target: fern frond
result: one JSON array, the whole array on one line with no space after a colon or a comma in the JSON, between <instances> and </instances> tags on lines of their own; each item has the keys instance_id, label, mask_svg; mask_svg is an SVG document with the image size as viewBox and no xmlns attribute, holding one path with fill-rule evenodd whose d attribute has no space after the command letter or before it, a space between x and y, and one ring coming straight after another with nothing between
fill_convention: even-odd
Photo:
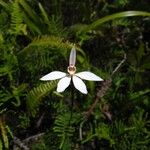
<instances>
[{"instance_id":1,"label":"fern frond","mask_svg":"<svg viewBox=\"0 0 150 150\"><path fill-rule=\"evenodd\" d=\"M42 69L47 68L50 70L54 69L54 67L61 65L62 68L62 62L65 62L65 59L71 48L71 44L69 45L68 43L64 43L61 38L56 37L52 36L42 36L44 37L34 39L31 43L20 52L18 54L18 58L21 65L24 68L29 72L31 72L35 71L35 73L39 72L39 70L44 70ZM60 63L55 63L59 60Z\"/></svg>"},{"instance_id":2,"label":"fern frond","mask_svg":"<svg viewBox=\"0 0 150 150\"><path fill-rule=\"evenodd\" d=\"M70 142L69 138L73 136L73 134L75 131L75 129L69 125L70 113L64 113L58 116L57 117L55 121L55 125L53 129L55 133L56 132L58 135L59 138L60 136L60 144L59 148L62 149L63 146L67 144L68 145L69 143ZM69 140L69 142L67 141Z\"/></svg>"},{"instance_id":3,"label":"fern frond","mask_svg":"<svg viewBox=\"0 0 150 150\"><path fill-rule=\"evenodd\" d=\"M32 115L34 116L36 114L37 108L41 101L43 97L47 95L51 92L52 92L52 90L56 87L57 81L50 81L52 82L48 82L40 84L38 87L34 87L27 95L27 108Z\"/></svg>"},{"instance_id":4,"label":"fern frond","mask_svg":"<svg viewBox=\"0 0 150 150\"><path fill-rule=\"evenodd\" d=\"M63 42L63 39L59 37L53 36L41 36L43 37L38 37L34 39L33 40L30 44L21 51L18 54L19 57L23 56L27 56L28 53L33 53L29 50L34 49L34 47L51 47L53 49L59 49L59 52L64 56L66 56L67 53L70 52L71 47L72 49L73 43L65 42ZM76 49L82 54L82 56L86 57L85 56L85 53L79 48Z\"/></svg>"},{"instance_id":5,"label":"fern frond","mask_svg":"<svg viewBox=\"0 0 150 150\"><path fill-rule=\"evenodd\" d=\"M150 93L150 89L144 89L146 90L135 92L130 92L129 95L129 99L131 100L135 100L149 93Z\"/></svg>"},{"instance_id":6,"label":"fern frond","mask_svg":"<svg viewBox=\"0 0 150 150\"><path fill-rule=\"evenodd\" d=\"M11 5L10 4L5 2L2 0L0 0L0 5L4 7L7 11L10 11L11 9Z\"/></svg>"},{"instance_id":7,"label":"fern frond","mask_svg":"<svg viewBox=\"0 0 150 150\"><path fill-rule=\"evenodd\" d=\"M37 12L33 10L33 9L28 2L25 1L27 0L19 0L19 5L21 6L23 17L24 22L27 24L28 28L32 34L33 33L35 35L41 35L43 31L43 29L45 30L44 26L43 28L44 25L44 24L41 19L39 15L38 13L37 15Z\"/></svg>"},{"instance_id":8,"label":"fern frond","mask_svg":"<svg viewBox=\"0 0 150 150\"><path fill-rule=\"evenodd\" d=\"M31 33L34 33L35 35L44 34L49 34L57 36L66 36L67 32L64 30L62 22L61 17L53 16L49 18L48 15L41 4L39 2L39 8L40 14L38 14L36 10L35 12L30 5L24 0L19 0L19 3L22 9L22 12L24 20L28 27Z\"/></svg>"},{"instance_id":9,"label":"fern frond","mask_svg":"<svg viewBox=\"0 0 150 150\"><path fill-rule=\"evenodd\" d=\"M63 29L63 24L61 18L62 17L52 15L49 20L50 20L50 23L48 25L48 33L51 33L49 34L61 37L66 37L68 33L66 29L64 27Z\"/></svg>"},{"instance_id":10,"label":"fern frond","mask_svg":"<svg viewBox=\"0 0 150 150\"><path fill-rule=\"evenodd\" d=\"M15 35L19 34L24 33L22 34L27 34L26 30L26 26L27 25L23 24L23 18L19 4L19 0L15 0L12 4L11 20L11 24L10 31L11 34L17 34Z\"/></svg>"},{"instance_id":11,"label":"fern frond","mask_svg":"<svg viewBox=\"0 0 150 150\"><path fill-rule=\"evenodd\" d=\"M31 20L32 20L37 23L38 23L39 19L39 18L35 13L33 10L26 1L27 0L19 0L19 4L22 6L23 10L27 13Z\"/></svg>"},{"instance_id":12,"label":"fern frond","mask_svg":"<svg viewBox=\"0 0 150 150\"><path fill-rule=\"evenodd\" d=\"M70 51L73 45L72 43L67 42L63 42L63 39L58 37L52 36L43 36L33 40L30 44L21 51L18 54L19 63L21 64L21 68L22 66L26 71L37 75L37 72L39 72L39 70L47 69L52 70L57 67L61 68L61 70L64 66L63 65L67 66L67 62L66 61L68 57ZM84 64L87 64L85 56L85 53L79 48L76 49L79 51L77 60L82 64L84 61ZM60 61L59 62L59 63L56 62ZM35 74L33 72L34 70Z\"/></svg>"},{"instance_id":13,"label":"fern frond","mask_svg":"<svg viewBox=\"0 0 150 150\"><path fill-rule=\"evenodd\" d=\"M29 29L32 34L37 35L37 34L40 35L43 33L41 31L37 24L32 21L26 14L24 11L22 12L24 21L27 25Z\"/></svg>"}]
</instances>

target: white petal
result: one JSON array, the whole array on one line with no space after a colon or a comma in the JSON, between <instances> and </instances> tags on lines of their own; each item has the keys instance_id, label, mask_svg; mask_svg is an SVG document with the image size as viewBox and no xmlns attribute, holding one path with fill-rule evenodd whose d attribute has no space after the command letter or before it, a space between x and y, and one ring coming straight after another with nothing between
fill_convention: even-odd
<instances>
[{"instance_id":1,"label":"white petal","mask_svg":"<svg viewBox=\"0 0 150 150\"><path fill-rule=\"evenodd\" d=\"M63 92L69 85L71 81L71 77L65 77L63 78L58 82L57 87L57 92Z\"/></svg>"},{"instance_id":2,"label":"white petal","mask_svg":"<svg viewBox=\"0 0 150 150\"><path fill-rule=\"evenodd\" d=\"M76 73L75 75L85 80L96 81L103 81L103 79L93 73L88 71L83 71L85 72Z\"/></svg>"},{"instance_id":3,"label":"white petal","mask_svg":"<svg viewBox=\"0 0 150 150\"><path fill-rule=\"evenodd\" d=\"M70 66L75 66L76 58L76 50L74 46L71 50L70 54L69 63Z\"/></svg>"},{"instance_id":4,"label":"white petal","mask_svg":"<svg viewBox=\"0 0 150 150\"><path fill-rule=\"evenodd\" d=\"M54 71L46 75L39 79L45 81L50 80L54 80L59 79L66 76L66 73L59 71Z\"/></svg>"},{"instance_id":5,"label":"white petal","mask_svg":"<svg viewBox=\"0 0 150 150\"><path fill-rule=\"evenodd\" d=\"M87 94L87 89L85 83L78 77L74 75L73 78L73 83L76 89L80 91L81 93L86 94Z\"/></svg>"}]
</instances>

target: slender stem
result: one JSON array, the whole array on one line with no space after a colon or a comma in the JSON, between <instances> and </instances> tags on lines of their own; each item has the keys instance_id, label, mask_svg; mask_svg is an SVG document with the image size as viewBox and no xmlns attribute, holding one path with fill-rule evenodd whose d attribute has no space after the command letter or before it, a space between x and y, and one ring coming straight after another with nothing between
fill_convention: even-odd
<instances>
[{"instance_id":1,"label":"slender stem","mask_svg":"<svg viewBox=\"0 0 150 150\"><path fill-rule=\"evenodd\" d=\"M73 109L74 99L74 89L72 79L71 81L71 103L70 110L71 112L69 121L69 125L70 125L73 113Z\"/></svg>"},{"instance_id":2,"label":"slender stem","mask_svg":"<svg viewBox=\"0 0 150 150\"><path fill-rule=\"evenodd\" d=\"M122 65L126 60L127 58L126 53L124 53L124 58L122 60L113 71L111 75L111 77L119 70Z\"/></svg>"}]
</instances>

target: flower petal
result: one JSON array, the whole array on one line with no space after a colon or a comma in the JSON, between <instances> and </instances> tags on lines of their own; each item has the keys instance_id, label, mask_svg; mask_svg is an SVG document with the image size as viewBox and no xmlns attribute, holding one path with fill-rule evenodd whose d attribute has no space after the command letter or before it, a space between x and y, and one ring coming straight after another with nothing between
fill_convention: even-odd
<instances>
[{"instance_id":1,"label":"flower petal","mask_svg":"<svg viewBox=\"0 0 150 150\"><path fill-rule=\"evenodd\" d=\"M88 71L83 71L85 72L81 72L74 74L77 76L85 80L96 81L103 81L103 79L93 73Z\"/></svg>"},{"instance_id":2,"label":"flower petal","mask_svg":"<svg viewBox=\"0 0 150 150\"><path fill-rule=\"evenodd\" d=\"M70 66L75 66L76 58L76 50L74 46L71 50L70 54L69 63Z\"/></svg>"},{"instance_id":3,"label":"flower petal","mask_svg":"<svg viewBox=\"0 0 150 150\"><path fill-rule=\"evenodd\" d=\"M39 79L45 81L50 80L54 80L59 79L66 76L66 73L59 71L54 71L46 75Z\"/></svg>"},{"instance_id":4,"label":"flower petal","mask_svg":"<svg viewBox=\"0 0 150 150\"><path fill-rule=\"evenodd\" d=\"M85 83L78 77L74 75L73 78L73 83L76 89L80 91L81 93L86 94L87 94L87 89Z\"/></svg>"},{"instance_id":5,"label":"flower petal","mask_svg":"<svg viewBox=\"0 0 150 150\"><path fill-rule=\"evenodd\" d=\"M71 81L71 77L65 77L63 78L58 82L57 87L57 92L63 92L69 85Z\"/></svg>"}]
</instances>

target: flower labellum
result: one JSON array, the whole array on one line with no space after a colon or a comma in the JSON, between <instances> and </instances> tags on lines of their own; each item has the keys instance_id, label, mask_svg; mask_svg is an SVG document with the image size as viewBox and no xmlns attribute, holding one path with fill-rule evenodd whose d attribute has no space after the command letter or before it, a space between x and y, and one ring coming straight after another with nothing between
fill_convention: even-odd
<instances>
[{"instance_id":1,"label":"flower labellum","mask_svg":"<svg viewBox=\"0 0 150 150\"><path fill-rule=\"evenodd\" d=\"M76 73L76 69L75 65L76 61L76 51L75 47L73 47L70 54L68 70L68 74L60 71L54 71L46 75L41 78L40 79L40 80L45 81L60 79L57 85L57 92L63 92L70 84L72 79L75 88L81 92L81 93L86 94L87 94L87 89L85 84L81 79L85 80L94 81L103 81L103 79L93 73L88 71L84 71L82 72Z\"/></svg>"}]
</instances>

